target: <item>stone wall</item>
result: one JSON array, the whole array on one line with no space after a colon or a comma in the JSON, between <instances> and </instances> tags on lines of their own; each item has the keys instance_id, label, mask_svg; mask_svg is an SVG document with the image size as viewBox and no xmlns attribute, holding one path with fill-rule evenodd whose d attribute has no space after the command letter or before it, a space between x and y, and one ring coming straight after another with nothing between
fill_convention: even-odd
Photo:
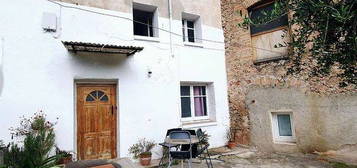
<instances>
[{"instance_id":1,"label":"stone wall","mask_svg":"<svg viewBox=\"0 0 357 168\"><path fill-rule=\"evenodd\" d=\"M296 88L286 88L282 87L270 88L257 88L250 88L246 99L246 103L250 113L251 137L251 144L265 151L271 151L294 152L296 151L305 152L336 150L346 145L357 144L357 126L356 122L357 118L357 94L351 94L322 96L314 93L310 93L306 94L303 90ZM292 113L293 127L296 139L296 143L286 144L288 143L274 143L272 129L271 112L288 111Z\"/></svg>"},{"instance_id":2,"label":"stone wall","mask_svg":"<svg viewBox=\"0 0 357 168\"><path fill-rule=\"evenodd\" d=\"M237 27L237 24L242 21L239 12L241 10L243 14L247 14L247 8L260 0L221 0L222 24L225 33L226 55L226 62L229 88L228 88L230 108L231 123L231 127L237 129L236 136L236 142L243 144L250 144L251 140L251 131L252 127L249 113L253 113L247 107L246 98L250 88L258 88L269 89L278 87L281 88L298 88L303 94L308 94L312 93L323 97L330 95L343 95L347 93L357 93L356 86L349 86L342 88L338 87L341 80L338 76L340 70L336 67L332 69L332 73L328 76L318 77L309 77L312 61L307 57L303 60L302 64L307 64L298 75L287 75L287 69L292 64L287 60L280 60L258 64L254 64L253 50L255 49L251 44L251 38L249 30Z\"/></svg>"}]
</instances>

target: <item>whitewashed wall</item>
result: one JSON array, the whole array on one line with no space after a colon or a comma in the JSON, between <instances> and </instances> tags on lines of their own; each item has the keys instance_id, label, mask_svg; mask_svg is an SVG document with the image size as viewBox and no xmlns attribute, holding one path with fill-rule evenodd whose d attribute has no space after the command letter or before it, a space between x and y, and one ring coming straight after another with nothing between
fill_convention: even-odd
<instances>
[{"instance_id":1,"label":"whitewashed wall","mask_svg":"<svg viewBox=\"0 0 357 168\"><path fill-rule=\"evenodd\" d=\"M201 127L210 134L212 147L225 145L225 129L229 124L224 53L224 44L204 42L203 48L184 46L182 42L182 37L173 36L174 43L173 54L170 53L169 38L169 33L160 30L160 42L151 42L134 40L131 21L108 16L104 16L74 9L62 8L45 0L0 0L0 38L4 39L3 44L2 73L0 104L0 139L11 141L8 128L19 126L19 117L24 115L28 117L42 109L51 121L59 117L56 129L58 146L67 150L76 150L75 113L75 80L84 79L109 79L118 81L118 115L118 156L123 157L128 156L128 148L142 136L160 143L163 139L166 129L181 126L180 115L180 81L209 82L214 82L216 121L203 125L197 124L193 127ZM114 55L83 53L77 54L69 53L62 44L61 40L79 41L111 44L143 46L144 50L130 57ZM42 12L49 12L56 13L59 20L59 25L57 33L46 33L41 29ZM223 41L223 30L203 25L202 31L203 38L212 40ZM76 6L82 8L125 17L132 18L132 13L124 13L80 6ZM159 17L159 27L165 29L169 29L168 19ZM181 20L174 20L173 25L173 31L181 33ZM148 69L154 72L150 78L147 74ZM65 4L71 6L75 5Z\"/></svg>"}]
</instances>

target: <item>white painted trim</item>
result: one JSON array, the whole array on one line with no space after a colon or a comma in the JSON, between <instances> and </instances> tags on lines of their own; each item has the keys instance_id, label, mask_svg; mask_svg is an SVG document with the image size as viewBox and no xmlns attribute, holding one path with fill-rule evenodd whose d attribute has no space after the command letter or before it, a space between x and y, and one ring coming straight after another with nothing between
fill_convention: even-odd
<instances>
[{"instance_id":1,"label":"white painted trim","mask_svg":"<svg viewBox=\"0 0 357 168\"><path fill-rule=\"evenodd\" d=\"M180 87L183 86L189 86L190 88L190 93L191 117L182 118L179 120L183 123L182 124L185 122L202 122L206 121L210 119L210 111L209 100L208 85L207 83L203 84L193 83L193 84L188 83L186 84L181 84ZM194 98L193 87L196 86L204 86L206 91L206 96L205 94L206 100L206 108L207 116L202 116L196 117L195 115ZM180 107L181 107L181 100L180 102ZM186 97L188 96L184 96L182 97ZM180 108L180 112L181 112L181 108ZM181 99L181 94L180 97ZM181 117L181 114L180 115Z\"/></svg>"},{"instance_id":2,"label":"white painted trim","mask_svg":"<svg viewBox=\"0 0 357 168\"><path fill-rule=\"evenodd\" d=\"M156 42L160 42L160 39L158 37L154 37L144 36L134 35L134 40L143 41Z\"/></svg>"},{"instance_id":3,"label":"white painted trim","mask_svg":"<svg viewBox=\"0 0 357 168\"><path fill-rule=\"evenodd\" d=\"M199 47L203 47L201 37L202 39L202 31L200 18L198 15L196 19L188 19L183 17L182 19L183 23L183 25L182 25L184 30L183 39L183 44L187 46ZM189 42L188 35L188 30L190 29L194 31L194 42ZM194 26L193 28L188 28L187 23L189 21L193 22Z\"/></svg>"},{"instance_id":4,"label":"white painted trim","mask_svg":"<svg viewBox=\"0 0 357 168\"><path fill-rule=\"evenodd\" d=\"M132 13L134 13L134 9L137 10L149 12L151 12L153 13L152 20L152 25L153 37L156 38L154 37L158 38L159 36L159 17L159 11L157 6L150 5L146 4L139 3L137 2L133 2ZM141 36L144 37L151 37L150 34L150 30L148 26L148 35L150 36ZM152 41L150 40L144 40L147 41ZM135 34L132 35L136 36ZM136 39L135 36L134 39ZM140 39L143 40L145 39Z\"/></svg>"},{"instance_id":5,"label":"white painted trim","mask_svg":"<svg viewBox=\"0 0 357 168\"><path fill-rule=\"evenodd\" d=\"M215 121L207 120L202 120L200 121L196 121L186 122L182 122L182 127L185 128L200 128L202 127L215 126L219 124Z\"/></svg>"},{"instance_id":6,"label":"white painted trim","mask_svg":"<svg viewBox=\"0 0 357 168\"><path fill-rule=\"evenodd\" d=\"M202 43L197 42L193 43L194 42L189 42L186 41L182 43L186 46L195 47L203 48L204 47Z\"/></svg>"}]
</instances>

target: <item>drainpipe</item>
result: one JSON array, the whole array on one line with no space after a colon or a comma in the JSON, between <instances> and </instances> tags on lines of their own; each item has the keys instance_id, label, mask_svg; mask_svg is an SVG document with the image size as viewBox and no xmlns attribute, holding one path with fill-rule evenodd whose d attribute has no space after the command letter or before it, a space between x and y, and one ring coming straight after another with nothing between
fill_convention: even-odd
<instances>
[{"instance_id":1,"label":"drainpipe","mask_svg":"<svg viewBox=\"0 0 357 168\"><path fill-rule=\"evenodd\" d=\"M168 0L169 18L169 29L170 45L170 49L171 57L174 58L175 56L173 52L173 48L172 33L172 22L173 18L172 9L172 1L170 0ZM176 62L177 62L176 66L177 75L176 73L177 83L177 92L179 96L180 93L180 82L179 78L180 74L180 69L178 64L179 62L179 57L176 57ZM179 127L182 128L182 123L180 120L178 128ZM180 99L178 95L177 97L177 100L179 103ZM177 107L179 109L180 109L180 105L178 102ZM178 115L181 116L181 112L179 111L178 110ZM175 61L174 59L173 61Z\"/></svg>"},{"instance_id":2,"label":"drainpipe","mask_svg":"<svg viewBox=\"0 0 357 168\"><path fill-rule=\"evenodd\" d=\"M173 49L172 38L172 1L170 0L168 0L169 17L169 27L170 35L169 33L170 39L170 52L172 57L174 57Z\"/></svg>"}]
</instances>

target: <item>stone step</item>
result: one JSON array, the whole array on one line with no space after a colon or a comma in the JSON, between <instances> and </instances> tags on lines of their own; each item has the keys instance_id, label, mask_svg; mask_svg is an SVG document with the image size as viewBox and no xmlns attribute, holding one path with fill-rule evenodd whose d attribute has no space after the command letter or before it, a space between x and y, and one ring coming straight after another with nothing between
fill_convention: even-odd
<instances>
[{"instance_id":1,"label":"stone step","mask_svg":"<svg viewBox=\"0 0 357 168\"><path fill-rule=\"evenodd\" d=\"M111 161L119 164L119 166L120 164L122 168L144 168L144 167L136 163L132 162L130 158L122 158L118 159L112 160Z\"/></svg>"}]
</instances>

